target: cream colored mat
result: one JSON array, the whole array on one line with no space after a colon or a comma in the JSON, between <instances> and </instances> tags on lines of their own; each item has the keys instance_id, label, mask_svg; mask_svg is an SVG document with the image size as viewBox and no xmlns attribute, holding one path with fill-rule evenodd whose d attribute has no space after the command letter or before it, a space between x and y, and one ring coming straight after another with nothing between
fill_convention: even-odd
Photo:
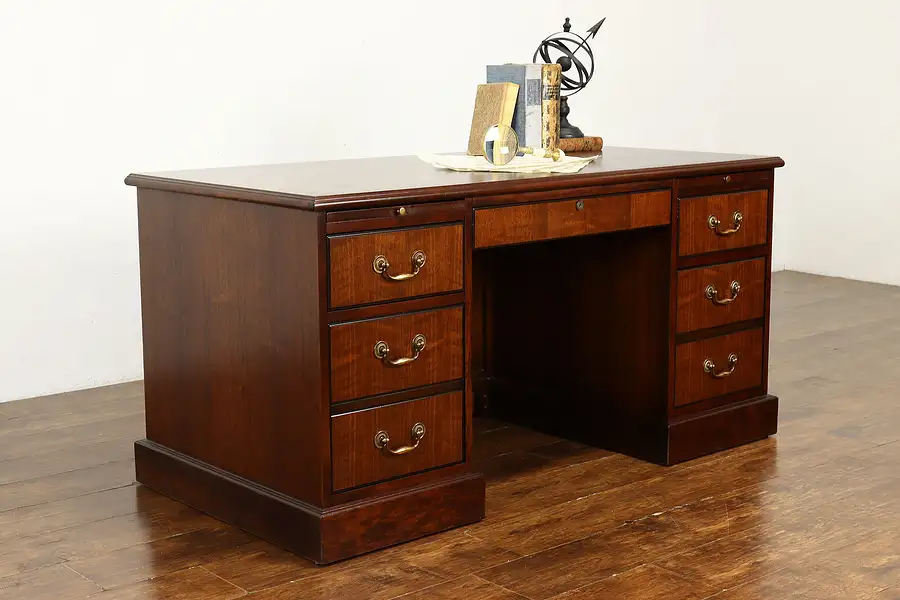
<instances>
[{"instance_id":1,"label":"cream colored mat","mask_svg":"<svg viewBox=\"0 0 900 600\"><path fill-rule=\"evenodd\" d=\"M438 168L450 169L456 171L516 172L527 173L574 173L579 171L599 156L582 157L568 156L563 153L558 162L548 158L540 158L530 155L518 156L505 165L492 165L483 156L432 154L419 154L420 159Z\"/></svg>"}]
</instances>

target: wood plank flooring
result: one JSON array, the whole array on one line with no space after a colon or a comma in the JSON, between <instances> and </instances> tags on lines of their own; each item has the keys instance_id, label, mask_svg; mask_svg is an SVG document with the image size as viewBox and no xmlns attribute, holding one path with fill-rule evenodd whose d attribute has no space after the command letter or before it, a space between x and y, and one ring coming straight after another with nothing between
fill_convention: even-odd
<instances>
[{"instance_id":1,"label":"wood plank flooring","mask_svg":"<svg viewBox=\"0 0 900 600\"><path fill-rule=\"evenodd\" d=\"M484 600L683 599L750 600L780 598L889 600L900 595L900 451L900 288L787 272L774 275L770 390L781 398L779 434L772 438L667 469L495 422L479 421L475 450L488 480L487 519L477 524L326 567L318 567L133 483L133 442L143 436L142 386L136 383L0 404L0 600L236 599L281 600L327 599Z\"/></svg>"}]
</instances>

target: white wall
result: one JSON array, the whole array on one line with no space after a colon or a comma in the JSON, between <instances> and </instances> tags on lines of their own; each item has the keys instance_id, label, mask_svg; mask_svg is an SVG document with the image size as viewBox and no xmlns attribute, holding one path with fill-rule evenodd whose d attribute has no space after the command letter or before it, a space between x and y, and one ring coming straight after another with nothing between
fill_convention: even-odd
<instances>
[{"instance_id":1,"label":"white wall","mask_svg":"<svg viewBox=\"0 0 900 600\"><path fill-rule=\"evenodd\" d=\"M580 32L603 16L609 17L594 45L599 61L592 86L571 100L573 122L610 144L782 155L789 165L777 174L775 263L780 266L900 283L893 261L873 259L898 253L891 162L898 155L898 38L893 32L900 8L887 0L859 0L852 8L825 1L618 0L510 1L457 0L444 8L430 1L322 2L307 0L0 0L0 391L0 401L141 378L140 320L134 193L121 179L135 171L455 150L465 147L475 84L483 81L486 62L527 62L537 42L569 15ZM496 23L506 27L505 47L497 45Z\"/></svg>"}]
</instances>

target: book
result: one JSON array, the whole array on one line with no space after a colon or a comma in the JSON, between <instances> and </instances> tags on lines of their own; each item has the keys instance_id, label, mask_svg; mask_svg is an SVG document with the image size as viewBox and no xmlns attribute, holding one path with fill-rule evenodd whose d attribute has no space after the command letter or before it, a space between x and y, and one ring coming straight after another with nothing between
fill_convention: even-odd
<instances>
[{"instance_id":1,"label":"book","mask_svg":"<svg viewBox=\"0 0 900 600\"><path fill-rule=\"evenodd\" d=\"M559 143L559 149L566 153L581 152L597 152L602 151L603 143L602 137L596 136L586 136L579 138L560 138Z\"/></svg>"},{"instance_id":2,"label":"book","mask_svg":"<svg viewBox=\"0 0 900 600\"><path fill-rule=\"evenodd\" d=\"M559 145L560 119L559 115L560 99L561 68L560 64L543 64L542 69L542 112L541 147L550 150L558 149Z\"/></svg>"},{"instance_id":3,"label":"book","mask_svg":"<svg viewBox=\"0 0 900 600\"><path fill-rule=\"evenodd\" d=\"M541 147L541 88L542 64L536 63L514 64L486 65L486 83L509 82L519 85L519 92L511 126L515 130L521 147Z\"/></svg>"},{"instance_id":4,"label":"book","mask_svg":"<svg viewBox=\"0 0 900 600\"><path fill-rule=\"evenodd\" d=\"M495 125L502 125L511 126L519 88L517 84L506 82L481 84L477 86L475 102L468 143L467 154L472 155L483 155L483 146L484 136L488 129Z\"/></svg>"}]
</instances>

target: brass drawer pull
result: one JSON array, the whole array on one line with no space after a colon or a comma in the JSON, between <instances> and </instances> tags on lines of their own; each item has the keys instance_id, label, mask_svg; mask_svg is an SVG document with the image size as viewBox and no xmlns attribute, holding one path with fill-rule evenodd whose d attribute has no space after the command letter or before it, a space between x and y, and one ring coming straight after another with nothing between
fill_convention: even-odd
<instances>
[{"instance_id":1,"label":"brass drawer pull","mask_svg":"<svg viewBox=\"0 0 900 600\"><path fill-rule=\"evenodd\" d=\"M712 284L707 286L705 292L706 298L711 300L715 305L726 305L732 302L737 298L741 288L740 282L736 280L733 280L730 287L731 293L731 298L719 298L717 288Z\"/></svg>"},{"instance_id":2,"label":"brass drawer pull","mask_svg":"<svg viewBox=\"0 0 900 600\"><path fill-rule=\"evenodd\" d=\"M401 448L393 449L388 447L390 440L389 434L385 431L381 430L376 433L374 439L374 444L377 449L384 451L384 450L393 455L402 455L410 452L417 448L419 444L426 432L425 427L420 421L411 427L411 437L413 441L412 445L399 447Z\"/></svg>"},{"instance_id":3,"label":"brass drawer pull","mask_svg":"<svg viewBox=\"0 0 900 600\"><path fill-rule=\"evenodd\" d=\"M373 349L375 357L381 360L385 365L392 366L402 366L410 363L416 360L426 345L426 340L425 336L421 334L417 334L412 338L411 347L414 354L410 357L405 357L394 359L389 359L390 347L385 341L378 341L375 345Z\"/></svg>"},{"instance_id":4,"label":"brass drawer pull","mask_svg":"<svg viewBox=\"0 0 900 600\"><path fill-rule=\"evenodd\" d=\"M717 235L724 236L731 235L739 231L741 227L743 219L743 214L739 211L735 211L732 216L733 223L733 227L729 229L720 229L721 222L715 215L710 215L707 220L709 228L713 230Z\"/></svg>"},{"instance_id":5,"label":"brass drawer pull","mask_svg":"<svg viewBox=\"0 0 900 600\"><path fill-rule=\"evenodd\" d=\"M727 359L729 366L729 370L718 372L715 371L716 367L714 362L710 359L705 359L703 365L704 371L712 377L718 379L724 378L730 375L734 372L739 357L733 353L728 355Z\"/></svg>"},{"instance_id":6,"label":"brass drawer pull","mask_svg":"<svg viewBox=\"0 0 900 600\"><path fill-rule=\"evenodd\" d=\"M416 250L411 256L412 272L395 275L388 274L388 271L391 265L384 255L377 255L373 262L373 270L387 280L394 281L404 281L415 277L426 262L426 254L420 250Z\"/></svg>"}]
</instances>

